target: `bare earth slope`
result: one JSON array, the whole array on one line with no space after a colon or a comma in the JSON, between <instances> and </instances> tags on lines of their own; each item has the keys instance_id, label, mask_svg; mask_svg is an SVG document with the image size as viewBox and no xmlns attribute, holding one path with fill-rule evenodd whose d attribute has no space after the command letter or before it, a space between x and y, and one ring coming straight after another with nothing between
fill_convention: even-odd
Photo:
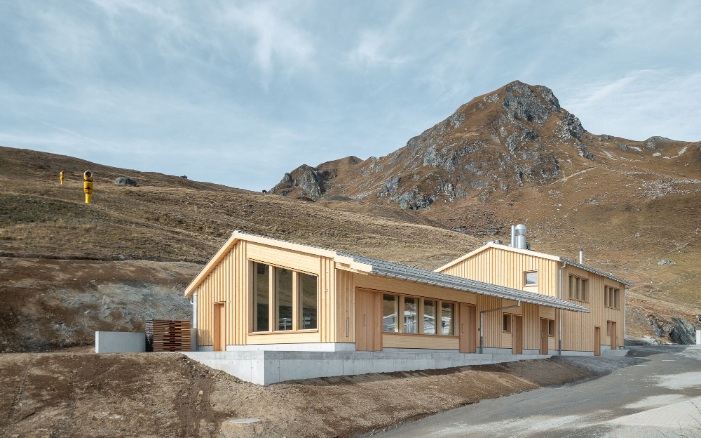
<instances>
[{"instance_id":1,"label":"bare earth slope","mask_svg":"<svg viewBox=\"0 0 701 438\"><path fill-rule=\"evenodd\" d=\"M263 387L243 382L227 374L204 367L177 353L99 355L86 353L43 353L39 354L0 354L0 430L4 436L33 437L56 436L102 437L109 436L170 437L310 436L349 436L386 428L402 422L489 398L499 397L548 385L557 385L591 376L589 371L551 360L425 372L418 372L317 379ZM261 421L253 424L238 424L229 420L253 418Z\"/></svg>"},{"instance_id":2,"label":"bare earth slope","mask_svg":"<svg viewBox=\"0 0 701 438\"><path fill-rule=\"evenodd\" d=\"M580 246L584 251L586 263L631 281L634 285L628 296L628 335L657 335L669 339L672 317L679 314L690 323L701 310L701 297L698 286L701 276L701 265L697 262L701 224L701 142L680 142L656 136L641 142L587 132L578 118L561 107L551 90L542 86L532 86L517 81L474 99L388 156L363 160L351 157L325 163L317 167L302 166L286 175L272 191L281 195L322 201L329 199L361 200L384 206L398 206L450 229L483 238L509 240L510 224L526 223L533 249L575 259ZM462 247L465 254L475 247Z\"/></svg>"}]
</instances>

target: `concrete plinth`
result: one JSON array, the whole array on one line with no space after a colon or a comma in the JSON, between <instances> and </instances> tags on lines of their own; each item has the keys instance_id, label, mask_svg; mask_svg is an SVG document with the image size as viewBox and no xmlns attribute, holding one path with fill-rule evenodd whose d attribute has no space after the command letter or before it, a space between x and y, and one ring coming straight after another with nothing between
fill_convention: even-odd
<instances>
[{"instance_id":1,"label":"concrete plinth","mask_svg":"<svg viewBox=\"0 0 701 438\"><path fill-rule=\"evenodd\" d=\"M145 333L115 332L97 331L95 334L95 353L114 353L137 352L145 352Z\"/></svg>"},{"instance_id":2,"label":"concrete plinth","mask_svg":"<svg viewBox=\"0 0 701 438\"><path fill-rule=\"evenodd\" d=\"M224 371L242 380L261 385L268 385L285 381L325 377L357 375L362 374L449 368L473 365L482 365L514 361L549 358L549 355L528 354L524 355L500 354L482 354L451 352L409 351L352 352L344 351L331 352L239 350L219 352L182 352L187 356L212 368Z\"/></svg>"}]
</instances>

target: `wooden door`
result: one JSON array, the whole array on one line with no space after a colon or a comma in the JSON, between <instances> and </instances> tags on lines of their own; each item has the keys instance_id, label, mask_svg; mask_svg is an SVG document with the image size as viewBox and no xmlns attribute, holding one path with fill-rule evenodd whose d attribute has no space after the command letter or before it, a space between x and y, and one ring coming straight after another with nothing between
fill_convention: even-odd
<instances>
[{"instance_id":1,"label":"wooden door","mask_svg":"<svg viewBox=\"0 0 701 438\"><path fill-rule=\"evenodd\" d=\"M382 349L381 337L382 333L382 307L381 294L370 291L360 289L356 289L355 315L356 315L355 325L356 341L356 351L377 351Z\"/></svg>"},{"instance_id":2,"label":"wooden door","mask_svg":"<svg viewBox=\"0 0 701 438\"><path fill-rule=\"evenodd\" d=\"M512 354L523 354L523 337L522 320L522 316L514 315L512 317Z\"/></svg>"},{"instance_id":3,"label":"wooden door","mask_svg":"<svg viewBox=\"0 0 701 438\"><path fill-rule=\"evenodd\" d=\"M549 334L549 319L541 319L540 330L540 355L547 355L549 350L548 346Z\"/></svg>"},{"instance_id":4,"label":"wooden door","mask_svg":"<svg viewBox=\"0 0 701 438\"><path fill-rule=\"evenodd\" d=\"M225 351L226 337L225 335L226 331L225 304L224 302L214 303L213 334L213 351Z\"/></svg>"},{"instance_id":5,"label":"wooden door","mask_svg":"<svg viewBox=\"0 0 701 438\"><path fill-rule=\"evenodd\" d=\"M472 305L461 303L459 311L460 322L459 345L459 351L463 353L476 353L476 307Z\"/></svg>"},{"instance_id":6,"label":"wooden door","mask_svg":"<svg viewBox=\"0 0 701 438\"><path fill-rule=\"evenodd\" d=\"M601 336L600 331L601 333L600 327L595 327L594 342L594 355L596 356L600 356L601 354Z\"/></svg>"},{"instance_id":7,"label":"wooden door","mask_svg":"<svg viewBox=\"0 0 701 438\"><path fill-rule=\"evenodd\" d=\"M612 321L610 321L610 349L613 350L617 349L617 337L616 322Z\"/></svg>"}]
</instances>

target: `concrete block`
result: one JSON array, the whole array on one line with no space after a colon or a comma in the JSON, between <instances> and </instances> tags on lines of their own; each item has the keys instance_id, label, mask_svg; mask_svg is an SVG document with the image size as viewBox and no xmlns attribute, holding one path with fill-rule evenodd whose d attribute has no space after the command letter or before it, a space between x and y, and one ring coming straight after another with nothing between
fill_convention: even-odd
<instances>
[{"instance_id":1,"label":"concrete block","mask_svg":"<svg viewBox=\"0 0 701 438\"><path fill-rule=\"evenodd\" d=\"M96 331L95 334L95 353L116 353L139 352L145 352L145 333L116 332Z\"/></svg>"}]
</instances>

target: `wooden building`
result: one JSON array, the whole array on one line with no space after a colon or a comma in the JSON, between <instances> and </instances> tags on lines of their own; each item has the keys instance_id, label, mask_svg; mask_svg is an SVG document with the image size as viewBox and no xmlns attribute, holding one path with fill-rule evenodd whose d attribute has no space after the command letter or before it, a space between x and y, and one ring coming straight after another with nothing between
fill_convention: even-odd
<instances>
[{"instance_id":1,"label":"wooden building","mask_svg":"<svg viewBox=\"0 0 701 438\"><path fill-rule=\"evenodd\" d=\"M549 321L541 321L542 325L549 324L549 333L556 335L549 339L548 347L565 353L578 352L600 355L602 349L616 349L624 345L625 319L625 290L630 283L606 273L567 259L518 247L512 238L512 246L490 243L435 270L442 273L536 293L560 299L587 308L590 312L566 312L550 309ZM492 317L501 319L505 334L509 322L521 317L526 308L505 309ZM511 347L511 337L503 335L497 341L500 348Z\"/></svg>"},{"instance_id":2,"label":"wooden building","mask_svg":"<svg viewBox=\"0 0 701 438\"><path fill-rule=\"evenodd\" d=\"M445 267L446 274L332 250L235 231L230 238L184 291L193 301L193 325L196 329L197 349L201 351L274 350L318 351L370 351L402 349L472 353L498 351L517 354L555 353L559 320L565 322L566 346L572 350L590 351L593 335L585 333L584 327L602 318L618 323L622 308L596 316L587 314L595 300L571 300L558 294L559 275L573 275L590 280L588 291L593 291L595 284L622 290L622 283L603 276L599 279L589 270L569 264L559 270L552 259L530 256L519 260L515 251L492 252L493 246L468 255ZM541 281L534 286L510 279L504 281L486 275L490 265L480 268L471 261L482 252L497 266L499 257L514 256L514 269L537 273ZM622 327L613 329L622 338Z\"/></svg>"}]
</instances>

